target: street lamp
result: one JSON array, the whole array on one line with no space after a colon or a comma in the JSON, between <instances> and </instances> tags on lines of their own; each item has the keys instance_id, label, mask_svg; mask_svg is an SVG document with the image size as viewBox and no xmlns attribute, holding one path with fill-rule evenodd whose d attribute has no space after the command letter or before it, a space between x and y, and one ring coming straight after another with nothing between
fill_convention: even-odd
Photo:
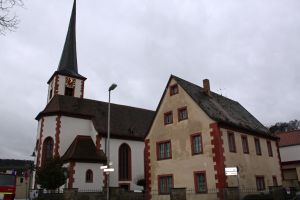
<instances>
[{"instance_id":1,"label":"street lamp","mask_svg":"<svg viewBox=\"0 0 300 200\"><path fill-rule=\"evenodd\" d=\"M117 84L113 83L109 88L109 94L108 111L108 117L107 134L107 142L106 149L107 151L106 150L107 160L107 167L110 168L110 97L111 91L115 89L117 86ZM107 173L107 200L109 200L109 173L108 169L105 169L105 170Z\"/></svg>"}]
</instances>

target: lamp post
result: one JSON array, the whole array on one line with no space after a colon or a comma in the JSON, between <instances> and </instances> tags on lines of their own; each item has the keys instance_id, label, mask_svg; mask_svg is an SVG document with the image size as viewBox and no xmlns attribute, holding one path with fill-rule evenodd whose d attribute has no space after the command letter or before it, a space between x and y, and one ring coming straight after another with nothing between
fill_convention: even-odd
<instances>
[{"instance_id":1,"label":"lamp post","mask_svg":"<svg viewBox=\"0 0 300 200\"><path fill-rule=\"evenodd\" d=\"M108 117L107 134L107 143L106 147L107 163L107 167L110 168L110 99L111 91L115 89L117 86L117 84L113 83L109 88L109 94L108 111ZM109 177L109 171L107 171L107 200L109 200L109 182L110 184Z\"/></svg>"}]
</instances>

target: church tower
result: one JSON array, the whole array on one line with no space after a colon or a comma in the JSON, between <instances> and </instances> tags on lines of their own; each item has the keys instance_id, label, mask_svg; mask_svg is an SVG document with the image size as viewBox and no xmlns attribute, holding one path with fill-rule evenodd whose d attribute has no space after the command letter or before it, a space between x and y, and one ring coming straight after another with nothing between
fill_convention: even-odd
<instances>
[{"instance_id":1,"label":"church tower","mask_svg":"<svg viewBox=\"0 0 300 200\"><path fill-rule=\"evenodd\" d=\"M49 87L48 88L48 92L47 103L56 95L61 95L72 96L80 98L83 98L84 92L84 82L86 78L78 73L77 57L76 48L76 0L74 2L71 16L67 34L62 54L58 67L58 68L51 77L48 82Z\"/></svg>"}]
</instances>

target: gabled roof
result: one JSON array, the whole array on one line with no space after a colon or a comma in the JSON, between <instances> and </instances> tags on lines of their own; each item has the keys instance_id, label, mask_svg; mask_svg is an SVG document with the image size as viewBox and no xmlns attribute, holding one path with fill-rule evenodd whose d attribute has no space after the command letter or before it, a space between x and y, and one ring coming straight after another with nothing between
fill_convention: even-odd
<instances>
[{"instance_id":1,"label":"gabled roof","mask_svg":"<svg viewBox=\"0 0 300 200\"><path fill-rule=\"evenodd\" d=\"M229 126L229 127L241 129L254 134L258 134L265 137L276 138L276 137L272 135L266 127L265 127L252 115L241 105L237 102L216 93L212 92L210 96L205 93L203 88L199 86L178 77L173 75L171 75L168 82L167 87L173 78L185 91L193 100L209 117L217 122L221 125ZM158 106L156 112L157 112L159 108L163 98L166 93L168 88L166 88Z\"/></svg>"},{"instance_id":2,"label":"gabled roof","mask_svg":"<svg viewBox=\"0 0 300 200\"><path fill-rule=\"evenodd\" d=\"M279 145L281 147L297 145L300 145L300 130L293 130L293 131L277 133L276 135L280 138Z\"/></svg>"},{"instance_id":3,"label":"gabled roof","mask_svg":"<svg viewBox=\"0 0 300 200\"><path fill-rule=\"evenodd\" d=\"M84 136L78 135L74 140L70 146L62 157L63 162L74 161L78 162L97 163L105 163L107 159L103 151L101 150L97 150L97 149L91 137L89 136Z\"/></svg>"},{"instance_id":4,"label":"gabled roof","mask_svg":"<svg viewBox=\"0 0 300 200\"><path fill-rule=\"evenodd\" d=\"M98 133L105 136L107 132L107 117L108 103L104 102L86 99L67 96L59 95L55 95L48 104L44 110L40 112L36 118L37 120L44 116L56 115L60 114L61 115L81 118L92 119L94 126ZM149 126L154 115L154 111L138 108L115 104L111 104L111 137L114 138L127 139L143 141L146 135Z\"/></svg>"}]
</instances>

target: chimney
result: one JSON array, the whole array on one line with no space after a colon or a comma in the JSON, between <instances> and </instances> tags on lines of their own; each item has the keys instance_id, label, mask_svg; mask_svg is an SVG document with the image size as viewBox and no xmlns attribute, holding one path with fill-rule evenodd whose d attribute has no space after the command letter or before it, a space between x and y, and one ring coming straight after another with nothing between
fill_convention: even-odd
<instances>
[{"instance_id":1,"label":"chimney","mask_svg":"<svg viewBox=\"0 0 300 200\"><path fill-rule=\"evenodd\" d=\"M209 96L211 96L210 87L209 79L204 79L203 81L203 85L204 93Z\"/></svg>"}]
</instances>

